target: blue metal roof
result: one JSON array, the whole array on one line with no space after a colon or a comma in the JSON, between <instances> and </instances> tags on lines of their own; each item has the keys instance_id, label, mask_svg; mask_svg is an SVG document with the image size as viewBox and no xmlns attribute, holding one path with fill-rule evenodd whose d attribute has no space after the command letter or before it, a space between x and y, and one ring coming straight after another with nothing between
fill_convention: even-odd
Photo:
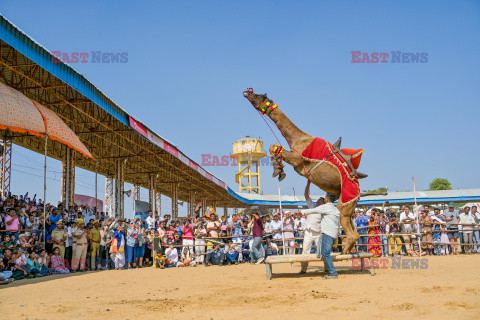
<instances>
[{"instance_id":1,"label":"blue metal roof","mask_svg":"<svg viewBox=\"0 0 480 320\"><path fill-rule=\"evenodd\" d=\"M0 14L0 35L1 39L47 71L82 94L124 124L130 127L128 119L128 114L120 108L90 82L82 75L70 66L64 63L55 63L53 59L53 55L41 45L33 40L12 23Z\"/></svg>"},{"instance_id":2,"label":"blue metal roof","mask_svg":"<svg viewBox=\"0 0 480 320\"><path fill-rule=\"evenodd\" d=\"M416 191L417 203L440 203L457 202L480 201L480 189L460 189L456 190L428 191ZM386 200L391 204L414 203L415 200L413 192L392 192L384 196L369 196L361 198L357 205L383 204ZM228 187L228 193L240 201L249 205L280 206L279 200L277 195L240 194L239 194ZM296 207L301 206L305 207L307 204L303 196L281 195L282 206ZM317 197L312 196L312 200L316 201Z\"/></svg>"}]
</instances>

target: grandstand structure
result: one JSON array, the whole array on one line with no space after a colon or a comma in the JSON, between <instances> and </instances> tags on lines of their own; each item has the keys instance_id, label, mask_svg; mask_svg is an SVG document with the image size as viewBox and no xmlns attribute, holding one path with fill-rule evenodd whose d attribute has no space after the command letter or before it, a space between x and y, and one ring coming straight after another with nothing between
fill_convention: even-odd
<instances>
[{"instance_id":1,"label":"grandstand structure","mask_svg":"<svg viewBox=\"0 0 480 320\"><path fill-rule=\"evenodd\" d=\"M161 194L172 199L171 215L178 216L178 200L188 203L188 213L192 213L197 203L202 202L203 211L207 206L229 208L244 208L251 205L263 205L269 207L279 207L278 196L257 194L239 194L228 187L226 183L204 169L180 151L178 147L164 139L118 106L83 76L70 66L59 61L47 50L29 37L9 21L0 15L0 82L20 92L32 100L46 107L59 116L89 150L95 160L81 156L74 150L65 145L50 139L47 143L47 155L62 162L62 201L69 205L73 205L75 190L75 166L106 176L106 195L105 204L108 212L113 216L124 217L124 182L148 189L150 208L161 212ZM44 154L46 140L30 134L0 130L0 154L1 192L8 192L11 178L11 152L12 144L16 144L36 152ZM480 189L473 189L446 195L442 194L438 199L442 201L480 201ZM400 195L396 198L386 197L363 197L359 204L375 204L388 200L392 203L409 202L413 197L409 195ZM284 208L296 208L306 205L304 197L282 196L282 204ZM435 202L435 198L430 197L428 201Z\"/></svg>"}]
</instances>

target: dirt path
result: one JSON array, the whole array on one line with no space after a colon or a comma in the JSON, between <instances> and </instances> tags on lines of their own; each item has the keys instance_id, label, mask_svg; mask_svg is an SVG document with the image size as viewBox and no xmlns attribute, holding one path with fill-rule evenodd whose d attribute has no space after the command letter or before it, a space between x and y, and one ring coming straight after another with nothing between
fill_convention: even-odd
<instances>
[{"instance_id":1,"label":"dirt path","mask_svg":"<svg viewBox=\"0 0 480 320\"><path fill-rule=\"evenodd\" d=\"M351 319L403 319L412 317L426 319L478 319L480 312L480 256L471 256L428 257L427 269L390 269L379 269L375 278L366 273L345 271L352 263L339 263L340 276L339 280L324 280L314 265L304 277L289 273L299 272L299 265L274 265L274 279L266 281L264 266L240 265L236 266L183 268L160 270L149 268L134 270L93 272L18 281L11 286L0 286L0 319L220 319L320 319L343 319L347 316Z\"/></svg>"}]
</instances>

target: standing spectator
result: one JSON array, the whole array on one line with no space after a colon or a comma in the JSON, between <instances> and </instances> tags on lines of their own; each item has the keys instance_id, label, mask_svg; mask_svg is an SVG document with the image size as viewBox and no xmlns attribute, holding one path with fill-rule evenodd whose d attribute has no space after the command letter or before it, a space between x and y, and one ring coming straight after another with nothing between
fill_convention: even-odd
<instances>
[{"instance_id":1,"label":"standing spectator","mask_svg":"<svg viewBox=\"0 0 480 320\"><path fill-rule=\"evenodd\" d=\"M446 222L449 223L447 229L448 234L450 242L450 252L453 254L458 254L458 248L459 238L458 225L455 224L458 223L459 215L459 211L454 208L454 204L452 201L449 205L448 211L444 214Z\"/></svg>"},{"instance_id":2,"label":"standing spectator","mask_svg":"<svg viewBox=\"0 0 480 320\"><path fill-rule=\"evenodd\" d=\"M376 218L376 214L372 212L372 213L369 218L368 225L367 223L368 231L368 252L372 253L375 257L380 257L381 255L381 240L379 234L380 233L379 228L380 230L378 223L377 225L378 220Z\"/></svg>"},{"instance_id":3,"label":"standing spectator","mask_svg":"<svg viewBox=\"0 0 480 320\"><path fill-rule=\"evenodd\" d=\"M19 235L18 233L20 225L19 217L16 213L15 209L11 208L8 210L8 214L5 218L5 228L7 232L8 235L15 237L15 241L19 240Z\"/></svg>"},{"instance_id":4,"label":"standing spectator","mask_svg":"<svg viewBox=\"0 0 480 320\"><path fill-rule=\"evenodd\" d=\"M237 251L241 252L242 244L241 245L242 239L241 237L243 233L242 230L244 226L242 221L235 214L232 218L232 223L230 229L230 234L233 236L232 240ZM241 254L240 257L240 261L242 257L242 255Z\"/></svg>"},{"instance_id":5,"label":"standing spectator","mask_svg":"<svg viewBox=\"0 0 480 320\"><path fill-rule=\"evenodd\" d=\"M112 242L110 248L111 258L114 262L115 270L123 269L125 262L125 229L119 225L117 225Z\"/></svg>"},{"instance_id":6,"label":"standing spectator","mask_svg":"<svg viewBox=\"0 0 480 320\"><path fill-rule=\"evenodd\" d=\"M99 254L100 262L102 270L105 270L109 268L109 256L110 246L113 239L112 238L112 232L110 228L111 227L112 229L114 224L113 222L110 226L108 221L104 221L102 226L102 230L100 232L100 247Z\"/></svg>"},{"instance_id":7,"label":"standing spectator","mask_svg":"<svg viewBox=\"0 0 480 320\"><path fill-rule=\"evenodd\" d=\"M253 224L252 229L253 242L251 252L252 250L253 255L252 259L256 259L256 264L260 264L264 261L265 257L265 254L264 249L262 244L263 236L263 231L264 233L262 220L260 217L257 213L253 213L252 216L253 221L252 219Z\"/></svg>"},{"instance_id":8,"label":"standing spectator","mask_svg":"<svg viewBox=\"0 0 480 320\"><path fill-rule=\"evenodd\" d=\"M151 210L148 211L148 216L145 221L147 225L147 229L154 229L155 227L155 219L153 217L153 211Z\"/></svg>"},{"instance_id":9,"label":"standing spectator","mask_svg":"<svg viewBox=\"0 0 480 320\"><path fill-rule=\"evenodd\" d=\"M466 254L470 254L473 253L473 228L472 228L475 223L475 218L470 211L470 207L465 207L465 212L459 215L458 223L462 224L460 226L462 234L463 234L464 244L465 249L464 250Z\"/></svg>"},{"instance_id":10,"label":"standing spectator","mask_svg":"<svg viewBox=\"0 0 480 320\"><path fill-rule=\"evenodd\" d=\"M434 209L434 214L432 217L432 223L433 221L432 230L432 236L434 244L434 249L435 255L441 255L442 248L441 243L441 232L440 234L441 229L441 225L445 223L441 218L440 215L440 210L437 208Z\"/></svg>"},{"instance_id":11,"label":"standing spectator","mask_svg":"<svg viewBox=\"0 0 480 320\"><path fill-rule=\"evenodd\" d=\"M135 224L136 223L132 223L127 230L126 241L126 246L127 264L129 269L136 266L135 261L135 245L137 237L137 228Z\"/></svg>"},{"instance_id":12,"label":"standing spectator","mask_svg":"<svg viewBox=\"0 0 480 320\"><path fill-rule=\"evenodd\" d=\"M303 243L302 254L310 254L313 242L315 242L316 246L317 257L319 257L321 253L321 223L322 215L318 213L313 213L306 216L305 223L305 227ZM320 207L326 203L323 197L320 197L317 201L315 206L309 195L309 190L311 182L308 180L305 192L305 197L309 208L312 209L316 207ZM301 262L301 270L299 274L305 274L308 267L309 262Z\"/></svg>"},{"instance_id":13,"label":"standing spectator","mask_svg":"<svg viewBox=\"0 0 480 320\"><path fill-rule=\"evenodd\" d=\"M422 242L422 249L425 250L425 254L431 255L433 252L433 242L432 227L433 221L431 217L429 216L427 211L423 211L420 219L422 227L422 236L421 234Z\"/></svg>"},{"instance_id":14,"label":"standing spectator","mask_svg":"<svg viewBox=\"0 0 480 320\"><path fill-rule=\"evenodd\" d=\"M185 219L183 225L181 226L182 236L182 246L187 248L192 255L194 253L194 249L193 244L194 246L193 231L193 225L189 219Z\"/></svg>"},{"instance_id":15,"label":"standing spectator","mask_svg":"<svg viewBox=\"0 0 480 320\"><path fill-rule=\"evenodd\" d=\"M272 223L271 221L271 226L272 238L274 242L276 242L277 246L281 244L282 236L282 223L279 218L279 216L278 214L274 214L273 219Z\"/></svg>"},{"instance_id":16,"label":"standing spectator","mask_svg":"<svg viewBox=\"0 0 480 320\"><path fill-rule=\"evenodd\" d=\"M384 210L380 210L380 213L376 220L376 224L380 225L379 226L379 232L381 235L380 237L382 245L382 257L387 257L388 255L388 236L387 236L389 229L389 219Z\"/></svg>"},{"instance_id":17,"label":"standing spectator","mask_svg":"<svg viewBox=\"0 0 480 320\"><path fill-rule=\"evenodd\" d=\"M59 248L62 259L65 259L65 242L67 239L67 234L64 228L63 222L64 221L60 220L55 224L57 224L57 228L52 231L52 233L51 237L54 247L55 247Z\"/></svg>"},{"instance_id":18,"label":"standing spectator","mask_svg":"<svg viewBox=\"0 0 480 320\"><path fill-rule=\"evenodd\" d=\"M357 231L359 233L360 237L357 242L357 251L360 252L367 252L368 237L366 236L367 232L367 230L368 218L365 216L363 211L359 211L357 218L355 219Z\"/></svg>"},{"instance_id":19,"label":"standing spectator","mask_svg":"<svg viewBox=\"0 0 480 320\"><path fill-rule=\"evenodd\" d=\"M214 213L210 213L208 217L210 221L207 224L206 229L208 236L213 239L211 239L207 240L207 251L212 249L216 240L218 239L219 235L220 228L221 226L219 220L218 222L216 216Z\"/></svg>"},{"instance_id":20,"label":"standing spectator","mask_svg":"<svg viewBox=\"0 0 480 320\"><path fill-rule=\"evenodd\" d=\"M68 221L68 225L64 228L65 230L67 239L65 241L65 253L64 262L66 266L70 269L73 255L73 242L72 227L73 223L69 222Z\"/></svg>"},{"instance_id":21,"label":"standing spectator","mask_svg":"<svg viewBox=\"0 0 480 320\"><path fill-rule=\"evenodd\" d=\"M76 271L79 267L81 271L86 271L86 261L88 241L88 231L85 227L85 223L83 219L79 219L77 222L77 227L73 233L73 237L76 238L76 246L75 255L72 261L72 269Z\"/></svg>"},{"instance_id":22,"label":"standing spectator","mask_svg":"<svg viewBox=\"0 0 480 320\"><path fill-rule=\"evenodd\" d=\"M410 211L410 207L408 206L404 206L404 210L400 215L400 219L401 229L403 233L409 234L413 232L413 225L415 222L415 215ZM416 237L415 235L409 236L411 235L403 235L402 237L403 243L405 247L405 253L407 253L410 249L411 237Z\"/></svg>"},{"instance_id":23,"label":"standing spectator","mask_svg":"<svg viewBox=\"0 0 480 320\"><path fill-rule=\"evenodd\" d=\"M474 248L474 252L479 253L480 253L480 225L479 227L480 221L480 212L477 211L478 209L476 205L472 206L472 214L477 225L472 229L474 230L473 235L473 240L475 244Z\"/></svg>"},{"instance_id":24,"label":"standing spectator","mask_svg":"<svg viewBox=\"0 0 480 320\"><path fill-rule=\"evenodd\" d=\"M335 269L331 255L331 254L335 241L339 235L340 227L339 228L340 220L340 213L333 203L337 199L336 195L328 192L325 198L326 203L325 204L312 209L302 210L302 214L308 215L313 214L318 214L322 215L321 227L322 237L322 246L321 251L323 260L328 268L329 275L325 276L325 279L335 279L339 277Z\"/></svg>"},{"instance_id":25,"label":"standing spectator","mask_svg":"<svg viewBox=\"0 0 480 320\"><path fill-rule=\"evenodd\" d=\"M402 242L400 236L396 235L399 231L399 225L395 214L392 214L389 224L389 229L390 235L388 240L389 242L390 249L389 249L391 257L392 256L397 256L400 254L401 250Z\"/></svg>"},{"instance_id":26,"label":"standing spectator","mask_svg":"<svg viewBox=\"0 0 480 320\"><path fill-rule=\"evenodd\" d=\"M283 226L285 241L285 246L284 251L285 249L286 254L294 254L294 249L295 242L293 238L294 238L294 221L292 216L291 211L287 211L286 210L285 215L283 222Z\"/></svg>"},{"instance_id":27,"label":"standing spectator","mask_svg":"<svg viewBox=\"0 0 480 320\"><path fill-rule=\"evenodd\" d=\"M142 222L137 222L137 237L135 245L135 254L134 252L135 257L135 261L137 261L137 265L139 268L143 268L143 261L145 253L145 242L146 244L145 237L145 230Z\"/></svg>"},{"instance_id":28,"label":"standing spectator","mask_svg":"<svg viewBox=\"0 0 480 320\"><path fill-rule=\"evenodd\" d=\"M203 224L203 219L204 218L200 217L195 230L195 252L197 256L197 262L200 263L204 263L205 257L204 252L205 254L205 242L204 237L208 236L207 235L207 234L204 222Z\"/></svg>"},{"instance_id":29,"label":"standing spectator","mask_svg":"<svg viewBox=\"0 0 480 320\"><path fill-rule=\"evenodd\" d=\"M100 243L101 241L100 224L98 220L93 221L93 227L94 228L90 229L89 235L90 245L90 258L91 256L90 270L95 270L96 266L98 271L101 269L101 263L100 259L97 260L98 257L100 257Z\"/></svg>"},{"instance_id":30,"label":"standing spectator","mask_svg":"<svg viewBox=\"0 0 480 320\"><path fill-rule=\"evenodd\" d=\"M294 236L296 238L301 238L295 240L296 245L298 245L298 249L297 247L294 254L298 254L300 253L303 246L303 242L305 226L305 219L302 215L301 212L298 211L294 213L294 231L295 229Z\"/></svg>"}]
</instances>

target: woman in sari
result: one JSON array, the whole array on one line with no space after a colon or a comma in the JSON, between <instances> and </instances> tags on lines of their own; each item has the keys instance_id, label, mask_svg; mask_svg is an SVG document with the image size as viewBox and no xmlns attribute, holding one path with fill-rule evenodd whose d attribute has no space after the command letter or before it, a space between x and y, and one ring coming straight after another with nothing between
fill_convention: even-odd
<instances>
[{"instance_id":1,"label":"woman in sari","mask_svg":"<svg viewBox=\"0 0 480 320\"><path fill-rule=\"evenodd\" d=\"M372 213L370 216L367 226L368 230L368 252L373 253L375 258L376 257L380 257L381 255L381 241L379 229L379 219L376 219L374 214Z\"/></svg>"}]
</instances>

